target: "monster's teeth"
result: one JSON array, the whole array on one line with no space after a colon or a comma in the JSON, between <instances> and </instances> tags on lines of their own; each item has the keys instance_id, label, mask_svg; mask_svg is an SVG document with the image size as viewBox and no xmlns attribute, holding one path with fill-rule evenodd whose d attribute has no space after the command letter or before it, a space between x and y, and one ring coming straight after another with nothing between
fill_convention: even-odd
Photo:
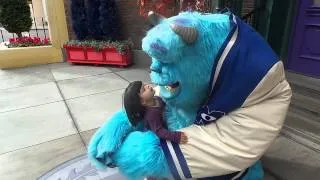
<instances>
[{"instance_id":1,"label":"monster's teeth","mask_svg":"<svg viewBox=\"0 0 320 180\"><path fill-rule=\"evenodd\" d=\"M171 92L175 91L175 88L173 88L170 86L165 86L166 89Z\"/></svg>"}]
</instances>

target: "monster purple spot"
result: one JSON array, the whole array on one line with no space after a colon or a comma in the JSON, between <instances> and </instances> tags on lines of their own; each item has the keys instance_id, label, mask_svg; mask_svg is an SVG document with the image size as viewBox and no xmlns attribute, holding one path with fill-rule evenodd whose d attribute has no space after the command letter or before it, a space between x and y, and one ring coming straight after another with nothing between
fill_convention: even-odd
<instances>
[{"instance_id":1,"label":"monster purple spot","mask_svg":"<svg viewBox=\"0 0 320 180\"><path fill-rule=\"evenodd\" d=\"M173 20L173 24L185 26L191 25L191 23L190 19L178 18Z\"/></svg>"},{"instance_id":2,"label":"monster purple spot","mask_svg":"<svg viewBox=\"0 0 320 180\"><path fill-rule=\"evenodd\" d=\"M161 53L166 53L168 51L167 48L166 48L162 46L157 43L152 43L150 46L151 48L155 50L160 52Z\"/></svg>"}]
</instances>

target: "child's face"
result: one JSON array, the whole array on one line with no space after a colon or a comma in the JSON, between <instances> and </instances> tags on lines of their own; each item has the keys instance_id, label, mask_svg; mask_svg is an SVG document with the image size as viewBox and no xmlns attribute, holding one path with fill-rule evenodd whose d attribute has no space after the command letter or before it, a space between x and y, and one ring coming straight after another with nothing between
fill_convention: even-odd
<instances>
[{"instance_id":1,"label":"child's face","mask_svg":"<svg viewBox=\"0 0 320 180\"><path fill-rule=\"evenodd\" d=\"M140 91L140 95L142 102L146 102L150 100L154 97L155 92L153 88L150 84L145 84L141 87Z\"/></svg>"}]
</instances>

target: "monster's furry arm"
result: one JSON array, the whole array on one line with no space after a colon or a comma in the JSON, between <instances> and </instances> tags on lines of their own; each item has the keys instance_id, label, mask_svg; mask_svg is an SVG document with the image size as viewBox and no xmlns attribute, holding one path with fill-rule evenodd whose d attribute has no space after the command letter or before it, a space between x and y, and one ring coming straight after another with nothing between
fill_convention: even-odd
<instances>
[{"instance_id":1,"label":"monster's furry arm","mask_svg":"<svg viewBox=\"0 0 320 180\"><path fill-rule=\"evenodd\" d=\"M124 110L120 110L113 115L110 119L105 122L101 128L95 133L90 142L88 148L88 156L93 164L97 167L103 169L107 167L106 165L112 163L110 157L121 145L123 140L127 135L129 133L135 130L131 125Z\"/></svg>"}]
</instances>

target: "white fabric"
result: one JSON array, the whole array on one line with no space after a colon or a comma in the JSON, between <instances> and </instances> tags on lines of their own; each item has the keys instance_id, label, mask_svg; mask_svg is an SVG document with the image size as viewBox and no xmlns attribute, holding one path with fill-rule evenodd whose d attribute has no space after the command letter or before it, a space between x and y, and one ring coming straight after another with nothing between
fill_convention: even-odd
<instances>
[{"instance_id":1,"label":"white fabric","mask_svg":"<svg viewBox=\"0 0 320 180\"><path fill-rule=\"evenodd\" d=\"M270 69L268 73L261 81L245 102L242 107L220 118L216 123L212 123L205 126L200 126L194 125L180 130L187 134L189 143L180 145L181 150L184 155L193 178L217 176L244 170L258 160L264 153L279 133L282 126L290 103L291 95L291 90L289 85L285 78L283 64L279 62Z\"/></svg>"}]
</instances>

